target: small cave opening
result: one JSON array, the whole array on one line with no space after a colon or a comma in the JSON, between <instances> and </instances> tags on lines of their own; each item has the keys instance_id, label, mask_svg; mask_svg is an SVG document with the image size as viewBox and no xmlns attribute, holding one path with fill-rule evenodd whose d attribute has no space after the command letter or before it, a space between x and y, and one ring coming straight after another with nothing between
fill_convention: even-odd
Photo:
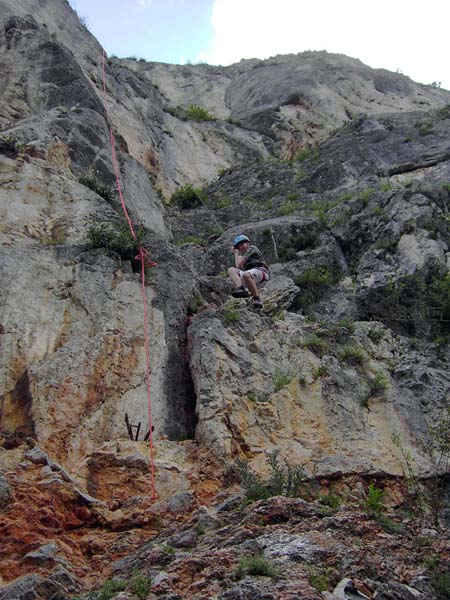
<instances>
[{"instance_id":1,"label":"small cave opening","mask_svg":"<svg viewBox=\"0 0 450 600\"><path fill-rule=\"evenodd\" d=\"M13 389L5 394L0 399L0 434L3 439L3 447L8 448L14 448L21 444L26 437L35 437L35 425L31 415L32 399L30 388L29 374L26 369Z\"/></svg>"},{"instance_id":2,"label":"small cave opening","mask_svg":"<svg viewBox=\"0 0 450 600\"><path fill-rule=\"evenodd\" d=\"M166 429L166 433L171 440L177 441L189 439L194 439L198 420L196 412L196 396L194 384L189 365L185 343L177 354L173 348L168 364L170 364L170 373L166 378L167 397L172 399L169 408L169 423Z\"/></svg>"}]
</instances>

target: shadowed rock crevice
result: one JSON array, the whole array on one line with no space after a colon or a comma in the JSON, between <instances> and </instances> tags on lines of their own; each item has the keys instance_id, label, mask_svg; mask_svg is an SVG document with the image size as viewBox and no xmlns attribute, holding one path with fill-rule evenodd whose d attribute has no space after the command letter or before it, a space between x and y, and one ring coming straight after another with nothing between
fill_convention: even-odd
<instances>
[{"instance_id":1,"label":"shadowed rock crevice","mask_svg":"<svg viewBox=\"0 0 450 600\"><path fill-rule=\"evenodd\" d=\"M0 398L0 433L10 438L17 438L18 442L25 437L34 436L34 424L31 412L33 400L30 390L29 373L25 371L13 390Z\"/></svg>"}]
</instances>

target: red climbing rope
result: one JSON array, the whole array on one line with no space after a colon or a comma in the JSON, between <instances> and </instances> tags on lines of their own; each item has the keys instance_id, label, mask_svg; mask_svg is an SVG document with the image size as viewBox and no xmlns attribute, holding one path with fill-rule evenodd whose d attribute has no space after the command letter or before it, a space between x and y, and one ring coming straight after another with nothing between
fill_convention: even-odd
<instances>
[{"instance_id":1,"label":"red climbing rope","mask_svg":"<svg viewBox=\"0 0 450 600\"><path fill-rule=\"evenodd\" d=\"M145 346L147 395L149 427L149 438L151 477L152 499L156 499L155 477L152 410L151 393L149 338L147 315L147 300L145 280L145 267L156 267L158 264L148 259L149 254L147 249L139 245L138 250L138 254L135 258L140 261L141 269L141 276ZM132 236L134 240L138 243L138 238L124 200L120 179L120 170L118 164L115 141L111 120L106 103L105 53L103 49L102 63L103 71L103 84L104 106L108 120L112 158L118 191L122 208Z\"/></svg>"}]
</instances>

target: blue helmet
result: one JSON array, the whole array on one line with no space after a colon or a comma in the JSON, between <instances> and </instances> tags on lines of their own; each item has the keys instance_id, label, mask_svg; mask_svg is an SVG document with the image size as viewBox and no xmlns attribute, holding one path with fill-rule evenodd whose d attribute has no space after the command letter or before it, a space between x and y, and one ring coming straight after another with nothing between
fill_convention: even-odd
<instances>
[{"instance_id":1,"label":"blue helmet","mask_svg":"<svg viewBox=\"0 0 450 600\"><path fill-rule=\"evenodd\" d=\"M242 242L250 242L249 238L245 235L238 235L233 241L233 247L235 248Z\"/></svg>"}]
</instances>

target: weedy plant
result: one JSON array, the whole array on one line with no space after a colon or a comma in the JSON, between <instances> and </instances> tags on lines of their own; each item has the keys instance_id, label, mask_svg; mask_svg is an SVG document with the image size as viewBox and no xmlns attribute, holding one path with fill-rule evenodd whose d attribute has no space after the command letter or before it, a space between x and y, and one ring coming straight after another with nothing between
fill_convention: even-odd
<instances>
[{"instance_id":1,"label":"weedy plant","mask_svg":"<svg viewBox=\"0 0 450 600\"><path fill-rule=\"evenodd\" d=\"M240 319L240 315L235 305L230 305L232 306L226 306L224 310L224 320L226 324L229 324L234 322L238 322Z\"/></svg>"},{"instance_id":2,"label":"weedy plant","mask_svg":"<svg viewBox=\"0 0 450 600\"><path fill-rule=\"evenodd\" d=\"M130 584L130 590L134 596L136 596L138 600L146 600L152 584L151 578L143 574L135 573L132 578Z\"/></svg>"},{"instance_id":3,"label":"weedy plant","mask_svg":"<svg viewBox=\"0 0 450 600\"><path fill-rule=\"evenodd\" d=\"M125 581L118 579L107 579L103 584L98 593L96 600L111 600L117 593L125 590L127 586Z\"/></svg>"},{"instance_id":4,"label":"weedy plant","mask_svg":"<svg viewBox=\"0 0 450 600\"><path fill-rule=\"evenodd\" d=\"M88 228L87 233L88 240L92 248L104 248L109 251L117 253L122 259L134 259L138 250L143 232L142 228L136 228L137 241L133 238L127 224L121 224L117 226L105 223L97 225L93 225Z\"/></svg>"},{"instance_id":5,"label":"weedy plant","mask_svg":"<svg viewBox=\"0 0 450 600\"><path fill-rule=\"evenodd\" d=\"M113 198L111 187L99 181L95 176L89 174L85 174L80 176L78 180L82 185L84 185L106 200L110 202Z\"/></svg>"},{"instance_id":6,"label":"weedy plant","mask_svg":"<svg viewBox=\"0 0 450 600\"><path fill-rule=\"evenodd\" d=\"M171 198L171 202L176 205L181 209L188 209L195 208L206 202L206 195L204 191L199 187L195 187L191 184L186 184L181 186L172 194Z\"/></svg>"},{"instance_id":7,"label":"weedy plant","mask_svg":"<svg viewBox=\"0 0 450 600\"><path fill-rule=\"evenodd\" d=\"M0 153L8 156L11 158L15 158L18 154L20 152L21 146L18 142L16 138L12 136L6 136L0 135Z\"/></svg>"},{"instance_id":8,"label":"weedy plant","mask_svg":"<svg viewBox=\"0 0 450 600\"><path fill-rule=\"evenodd\" d=\"M378 488L374 483L369 483L368 493L364 503L366 508L368 512L371 516L378 516L385 508L383 500L386 496L385 490Z\"/></svg>"},{"instance_id":9,"label":"weedy plant","mask_svg":"<svg viewBox=\"0 0 450 600\"><path fill-rule=\"evenodd\" d=\"M276 570L273 564L261 554L255 555L256 556L242 558L239 562L236 572L236 577L240 579L247 575L260 576L265 576L273 578L276 576Z\"/></svg>"},{"instance_id":10,"label":"weedy plant","mask_svg":"<svg viewBox=\"0 0 450 600\"><path fill-rule=\"evenodd\" d=\"M186 114L188 118L198 122L207 121L213 121L217 118L206 109L198 105L192 104L186 108Z\"/></svg>"},{"instance_id":11,"label":"weedy plant","mask_svg":"<svg viewBox=\"0 0 450 600\"><path fill-rule=\"evenodd\" d=\"M277 450L267 455L267 462L270 469L270 474L268 479L264 480L249 467L247 462L239 460L235 463L236 470L247 501L254 501L268 498L280 495L290 497L297 497L299 493L299 487L302 482L306 481L306 476L302 467L298 465L293 466L286 461L280 463Z\"/></svg>"},{"instance_id":12,"label":"weedy plant","mask_svg":"<svg viewBox=\"0 0 450 600\"><path fill-rule=\"evenodd\" d=\"M285 372L281 371L277 371L275 372L273 384L274 382L274 391L277 392L288 385L292 380L293 378L292 374Z\"/></svg>"},{"instance_id":13,"label":"weedy plant","mask_svg":"<svg viewBox=\"0 0 450 600\"><path fill-rule=\"evenodd\" d=\"M433 475L427 480L421 480L415 470L411 454L402 446L399 433L393 434L393 440L400 452L400 460L408 485L413 503L420 513L431 513L434 525L439 527L442 511L446 504L445 477L450 468L450 406L447 406L443 416L435 425L429 427L427 439L423 439L420 444L422 450L433 466Z\"/></svg>"}]
</instances>

